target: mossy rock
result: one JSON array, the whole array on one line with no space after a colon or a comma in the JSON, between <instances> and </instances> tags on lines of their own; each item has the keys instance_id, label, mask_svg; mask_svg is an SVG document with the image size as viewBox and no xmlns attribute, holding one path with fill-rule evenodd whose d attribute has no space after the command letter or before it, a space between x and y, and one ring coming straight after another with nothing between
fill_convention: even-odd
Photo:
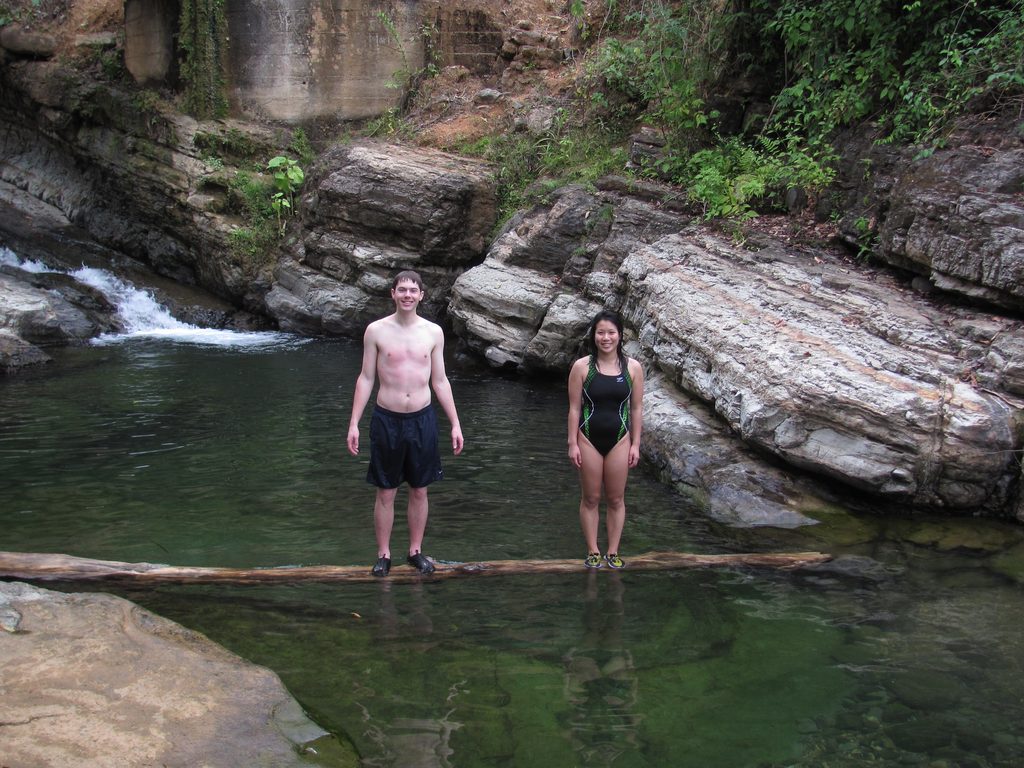
<instances>
[{"instance_id":1,"label":"mossy rock","mask_svg":"<svg viewBox=\"0 0 1024 768\"><path fill-rule=\"evenodd\" d=\"M954 708L961 700L965 692L964 684L953 675L926 669L910 670L897 675L886 684L896 698L915 710L924 711L940 711Z\"/></svg>"},{"instance_id":2,"label":"mossy rock","mask_svg":"<svg viewBox=\"0 0 1024 768\"><path fill-rule=\"evenodd\" d=\"M887 729L886 733L895 745L901 749L920 754L928 754L944 747L951 746L953 731L946 719L935 717L926 717L916 720L912 720L892 726Z\"/></svg>"},{"instance_id":3,"label":"mossy rock","mask_svg":"<svg viewBox=\"0 0 1024 768\"><path fill-rule=\"evenodd\" d=\"M1020 583L1024 583L1024 541L1006 550L992 558L991 562L991 566L995 571Z\"/></svg>"},{"instance_id":4,"label":"mossy rock","mask_svg":"<svg viewBox=\"0 0 1024 768\"><path fill-rule=\"evenodd\" d=\"M958 519L907 521L908 528L903 534L903 538L916 544L933 547L941 551L950 551L961 549L983 552L994 552L1005 548L1021 538L1020 530L996 523L972 519Z\"/></svg>"}]
</instances>

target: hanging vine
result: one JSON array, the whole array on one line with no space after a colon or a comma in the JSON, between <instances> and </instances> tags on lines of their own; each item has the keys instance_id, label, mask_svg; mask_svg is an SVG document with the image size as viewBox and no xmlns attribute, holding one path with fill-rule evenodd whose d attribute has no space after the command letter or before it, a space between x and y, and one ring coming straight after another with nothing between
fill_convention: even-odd
<instances>
[{"instance_id":1,"label":"hanging vine","mask_svg":"<svg viewBox=\"0 0 1024 768\"><path fill-rule=\"evenodd\" d=\"M224 76L224 61L226 53L227 27L225 12L225 0L183 0L179 25L180 36L179 43L183 56L181 71L185 87L185 110L199 119L226 115L227 110Z\"/></svg>"}]
</instances>

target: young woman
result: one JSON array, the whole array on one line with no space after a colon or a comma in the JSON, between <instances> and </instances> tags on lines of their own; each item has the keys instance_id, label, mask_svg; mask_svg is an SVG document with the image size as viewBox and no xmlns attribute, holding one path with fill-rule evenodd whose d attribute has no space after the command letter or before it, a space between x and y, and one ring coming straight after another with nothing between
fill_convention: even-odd
<instances>
[{"instance_id":1,"label":"young woman","mask_svg":"<svg viewBox=\"0 0 1024 768\"><path fill-rule=\"evenodd\" d=\"M585 566L598 569L604 563L613 568L621 568L625 565L618 552L625 519L624 496L628 470L638 464L642 426L643 371L638 361L625 356L622 349L623 322L617 313L606 310L597 314L589 328L590 355L578 359L571 367L568 384L569 407L568 418L568 457L579 472L581 489L580 520L588 551ZM606 503L607 554L602 558L598 544L599 510L602 488Z\"/></svg>"}]
</instances>

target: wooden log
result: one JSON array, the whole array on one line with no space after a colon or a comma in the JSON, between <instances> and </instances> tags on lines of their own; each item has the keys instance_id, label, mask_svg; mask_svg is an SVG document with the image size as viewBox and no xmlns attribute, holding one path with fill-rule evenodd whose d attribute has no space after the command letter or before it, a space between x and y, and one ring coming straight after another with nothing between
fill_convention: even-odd
<instances>
[{"instance_id":1,"label":"wooden log","mask_svg":"<svg viewBox=\"0 0 1024 768\"><path fill-rule=\"evenodd\" d=\"M382 580L371 575L369 565L349 566L322 565L250 568L195 567L97 560L60 554L0 552L0 578L52 581L129 581L137 583L219 583L254 584L309 582L371 582ZM818 552L703 554L672 552L651 552L628 557L624 572L718 567L755 567L791 570L828 561L832 557ZM471 576L489 576L546 573L576 573L586 570L581 559L528 559L454 563L438 562L434 573L425 577L403 562L396 563L387 579L394 582L407 582Z\"/></svg>"}]
</instances>

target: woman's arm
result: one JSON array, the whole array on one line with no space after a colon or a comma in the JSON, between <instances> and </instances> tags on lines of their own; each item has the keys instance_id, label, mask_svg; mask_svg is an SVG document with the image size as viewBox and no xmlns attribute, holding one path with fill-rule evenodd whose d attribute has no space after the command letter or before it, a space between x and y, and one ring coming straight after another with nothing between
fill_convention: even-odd
<instances>
[{"instance_id":1,"label":"woman's arm","mask_svg":"<svg viewBox=\"0 0 1024 768\"><path fill-rule=\"evenodd\" d=\"M579 423L582 404L582 389L586 362L586 358L582 358L574 363L570 371L568 382L568 396L569 404L567 426L568 457L573 465L578 468L582 465L582 458L578 443Z\"/></svg>"},{"instance_id":2,"label":"woman's arm","mask_svg":"<svg viewBox=\"0 0 1024 768\"><path fill-rule=\"evenodd\" d=\"M630 358L628 364L632 385L630 405L630 445L628 463L629 467L635 467L639 463L641 438L643 425L644 372L640 363L634 359Z\"/></svg>"}]
</instances>

